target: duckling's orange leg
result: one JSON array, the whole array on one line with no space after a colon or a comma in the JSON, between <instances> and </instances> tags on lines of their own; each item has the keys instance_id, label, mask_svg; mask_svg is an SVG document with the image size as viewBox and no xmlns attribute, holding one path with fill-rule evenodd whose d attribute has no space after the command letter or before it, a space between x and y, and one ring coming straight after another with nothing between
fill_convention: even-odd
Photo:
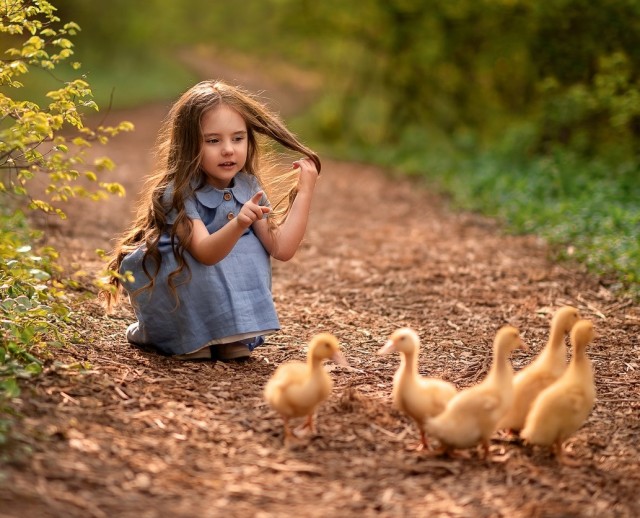
<instances>
[{"instance_id":1,"label":"duckling's orange leg","mask_svg":"<svg viewBox=\"0 0 640 518\"><path fill-rule=\"evenodd\" d=\"M303 424L303 428L308 428L312 433L316 433L314 418L313 414L309 414L304 425Z\"/></svg>"},{"instance_id":2,"label":"duckling's orange leg","mask_svg":"<svg viewBox=\"0 0 640 518\"><path fill-rule=\"evenodd\" d=\"M296 432L301 432L304 430L308 430L312 433L315 434L316 432L314 420L313 415L313 413L307 416L307 418L303 424L296 429Z\"/></svg>"},{"instance_id":3,"label":"duckling's orange leg","mask_svg":"<svg viewBox=\"0 0 640 518\"><path fill-rule=\"evenodd\" d=\"M487 439L483 439L481 443L482 449L481 459L485 459L485 460L489 458L490 444L489 440Z\"/></svg>"},{"instance_id":4,"label":"duckling's orange leg","mask_svg":"<svg viewBox=\"0 0 640 518\"><path fill-rule=\"evenodd\" d=\"M429 443L425 433L422 429L420 432L421 442L416 446L415 451L429 450Z\"/></svg>"},{"instance_id":5,"label":"duckling's orange leg","mask_svg":"<svg viewBox=\"0 0 640 518\"><path fill-rule=\"evenodd\" d=\"M290 439L293 435L293 434L289 425L289 422L287 417L286 416L282 416L284 427L284 438L285 442Z\"/></svg>"},{"instance_id":6,"label":"duckling's orange leg","mask_svg":"<svg viewBox=\"0 0 640 518\"><path fill-rule=\"evenodd\" d=\"M294 434L297 437L303 437L309 433L316 434L316 429L315 424L313 418L313 414L309 414L303 423L295 429Z\"/></svg>"}]
</instances>

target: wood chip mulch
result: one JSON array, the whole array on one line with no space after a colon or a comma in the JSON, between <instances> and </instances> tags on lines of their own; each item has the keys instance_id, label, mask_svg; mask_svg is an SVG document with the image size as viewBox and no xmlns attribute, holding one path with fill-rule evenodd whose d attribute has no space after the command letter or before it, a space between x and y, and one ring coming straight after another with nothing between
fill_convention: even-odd
<instances>
[{"instance_id":1,"label":"wood chip mulch","mask_svg":"<svg viewBox=\"0 0 640 518\"><path fill-rule=\"evenodd\" d=\"M23 385L23 395L12 404L21 416L14 441L2 453L0 469L0 517L22 517L301 516L353 516L546 517L559 516L634 517L640 515L640 419L640 308L576 266L551 262L548 247L535 237L507 236L496 223L473 214L457 214L421 186L367 166L326 161L305 242L293 261L274 264L274 294L283 329L243 363L179 362L127 344L123 333L133 316L126 305L108 317L94 298L76 301L81 336L77 344L51 352L44 376ZM546 450L524 446L516 439L496 434L488 461L472 450L469 458L429 457L414 450L419 438L413 423L390 405L391 379L400 362L398 355L374 355L396 327L412 326L422 338L420 373L450 380L462 389L481 380L490 366L492 341L497 328L508 323L519 328L531 350L511 356L515 370L527 364L546 342L551 313L567 303L595 322L597 337L588 351L596 371L597 403L586 424L569 440L569 454L582 463L579 467L560 466ZM317 412L318 433L285 447L281 420L262 400L263 385L277 366L288 359L304 359L306 343L314 333L332 331L341 341L350 367L326 364L336 384L331 397ZM86 245L75 257L87 271L97 270ZM78 228L66 237L88 243Z\"/></svg>"}]
</instances>

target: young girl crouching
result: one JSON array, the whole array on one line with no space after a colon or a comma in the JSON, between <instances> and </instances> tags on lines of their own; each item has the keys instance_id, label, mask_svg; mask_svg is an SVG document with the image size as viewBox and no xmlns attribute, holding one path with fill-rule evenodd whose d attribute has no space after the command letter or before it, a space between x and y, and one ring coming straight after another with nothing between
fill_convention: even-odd
<instances>
[{"instance_id":1,"label":"young girl crouching","mask_svg":"<svg viewBox=\"0 0 640 518\"><path fill-rule=\"evenodd\" d=\"M131 343L152 346L162 353L181 359L215 359L226 360L247 358L253 349L263 343L265 335L280 329L271 291L271 257L285 262L293 257L304 236L315 186L321 166L318 156L300 142L268 108L245 90L217 81L203 81L186 91L170 110L159 140L159 168L147 180L136 219L116 244L110 264L112 290L106 293L109 308L113 307L123 289L128 295L137 319L127 330L127 338ZM298 184L283 199L289 203L281 216L277 218L260 177L263 149L258 140L260 135L306 157L293 163Z\"/></svg>"}]
</instances>

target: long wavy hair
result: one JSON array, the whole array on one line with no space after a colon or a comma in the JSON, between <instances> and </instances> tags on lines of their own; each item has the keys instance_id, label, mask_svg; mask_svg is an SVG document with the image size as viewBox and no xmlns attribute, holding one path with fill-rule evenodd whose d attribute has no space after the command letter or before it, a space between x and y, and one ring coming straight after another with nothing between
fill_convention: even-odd
<instances>
[{"instance_id":1,"label":"long wavy hair","mask_svg":"<svg viewBox=\"0 0 640 518\"><path fill-rule=\"evenodd\" d=\"M111 286L103 292L109 311L117 303L122 292L122 278L118 273L125 256L140 247L144 246L143 269L150 282L143 289L153 288L162 260L158 247L160 237L168 231L171 239L172 247L178 266L168 277L169 286L174 295L177 280L188 265L184 259L185 247L176 236L176 229L185 224L188 231L187 242L192 234L192 224L185 212L185 200L206 183L205 176L201 169L202 149L204 139L201 128L201 120L205 112L221 105L232 107L242 116L247 126L248 153L244 171L257 177L268 196L277 192L277 185L297 174L296 170L273 174L273 164L264 164L270 141L274 141L288 149L302 154L314 161L319 172L321 165L318 155L301 143L293 133L287 129L282 120L254 95L240 87L229 85L221 81L208 80L198 83L183 94L171 108L159 132L156 148L157 167L155 171L147 177L141 194L139 207L133 223L118 239L112 253L108 267L111 273L109 282ZM288 191L271 205L279 215L274 221L284 221L295 196L295 187L290 181ZM169 206L162 202L167 186L172 186L172 198ZM173 208L177 211L177 217L173 225L167 225L166 216Z\"/></svg>"}]
</instances>

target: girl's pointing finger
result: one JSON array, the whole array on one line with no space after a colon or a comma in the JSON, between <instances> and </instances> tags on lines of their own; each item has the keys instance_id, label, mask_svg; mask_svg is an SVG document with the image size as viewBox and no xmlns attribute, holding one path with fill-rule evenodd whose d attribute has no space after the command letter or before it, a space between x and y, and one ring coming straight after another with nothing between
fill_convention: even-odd
<instances>
[{"instance_id":1,"label":"girl's pointing finger","mask_svg":"<svg viewBox=\"0 0 640 518\"><path fill-rule=\"evenodd\" d=\"M264 193L263 191L259 191L255 193L251 199L251 203L252 202L256 204L260 204L259 203L264 195Z\"/></svg>"}]
</instances>

